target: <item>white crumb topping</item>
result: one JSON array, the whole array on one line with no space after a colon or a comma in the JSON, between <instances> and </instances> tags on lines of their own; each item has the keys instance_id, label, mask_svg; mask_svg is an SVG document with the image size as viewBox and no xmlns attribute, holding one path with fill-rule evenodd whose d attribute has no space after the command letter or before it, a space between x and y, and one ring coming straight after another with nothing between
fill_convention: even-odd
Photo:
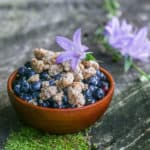
<instances>
[{"instance_id":1,"label":"white crumb topping","mask_svg":"<svg viewBox=\"0 0 150 150\"><path fill-rule=\"evenodd\" d=\"M99 64L95 61L83 61L82 64L86 67L84 68L88 68L92 67L96 69L97 71L99 68Z\"/></svg>"},{"instance_id":2,"label":"white crumb topping","mask_svg":"<svg viewBox=\"0 0 150 150\"><path fill-rule=\"evenodd\" d=\"M90 78L90 77L95 75L96 73L96 69L92 67L88 67L90 68L84 69L83 74L84 79Z\"/></svg>"},{"instance_id":3,"label":"white crumb topping","mask_svg":"<svg viewBox=\"0 0 150 150\"><path fill-rule=\"evenodd\" d=\"M41 88L40 98L43 100L46 100L52 97L53 96L55 96L57 92L57 87L55 86L51 86L47 87Z\"/></svg>"},{"instance_id":4,"label":"white crumb topping","mask_svg":"<svg viewBox=\"0 0 150 150\"><path fill-rule=\"evenodd\" d=\"M28 80L28 82L34 82L39 81L39 74L34 74L36 75L32 75Z\"/></svg>"},{"instance_id":5,"label":"white crumb topping","mask_svg":"<svg viewBox=\"0 0 150 150\"><path fill-rule=\"evenodd\" d=\"M34 51L34 55L37 59L41 60L42 58L48 54L48 50L47 50L40 48L36 48Z\"/></svg>"},{"instance_id":6,"label":"white crumb topping","mask_svg":"<svg viewBox=\"0 0 150 150\"><path fill-rule=\"evenodd\" d=\"M41 73L44 69L44 64L42 60L38 60L35 58L33 58L31 62L32 66L32 67L37 73Z\"/></svg>"},{"instance_id":7,"label":"white crumb topping","mask_svg":"<svg viewBox=\"0 0 150 150\"><path fill-rule=\"evenodd\" d=\"M85 103L85 99L83 95L79 90L75 88L69 87L68 89L68 93L69 103L75 105L77 105L79 107L83 106Z\"/></svg>"},{"instance_id":8,"label":"white crumb topping","mask_svg":"<svg viewBox=\"0 0 150 150\"><path fill-rule=\"evenodd\" d=\"M42 88L50 87L49 86L49 81L42 81Z\"/></svg>"},{"instance_id":9,"label":"white crumb topping","mask_svg":"<svg viewBox=\"0 0 150 150\"><path fill-rule=\"evenodd\" d=\"M64 95L62 91L58 93L54 96L53 97L54 102L55 100L60 106L62 103L63 97Z\"/></svg>"},{"instance_id":10,"label":"white crumb topping","mask_svg":"<svg viewBox=\"0 0 150 150\"><path fill-rule=\"evenodd\" d=\"M63 70L63 69L62 65L56 64L54 64L50 66L48 72L50 76L52 76L62 72Z\"/></svg>"}]
</instances>

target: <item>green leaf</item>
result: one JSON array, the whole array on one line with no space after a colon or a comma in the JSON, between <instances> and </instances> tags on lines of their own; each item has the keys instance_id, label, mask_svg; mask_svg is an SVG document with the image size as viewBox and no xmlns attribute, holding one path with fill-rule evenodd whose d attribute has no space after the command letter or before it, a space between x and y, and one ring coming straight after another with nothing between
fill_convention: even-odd
<instances>
[{"instance_id":1,"label":"green leaf","mask_svg":"<svg viewBox=\"0 0 150 150\"><path fill-rule=\"evenodd\" d=\"M143 75L141 76L139 77L141 78L139 78L141 82L146 82L150 80L145 76Z\"/></svg>"},{"instance_id":2,"label":"green leaf","mask_svg":"<svg viewBox=\"0 0 150 150\"><path fill-rule=\"evenodd\" d=\"M98 36L102 35L102 34L104 30L104 28L102 27L100 27L95 31L95 35Z\"/></svg>"},{"instance_id":3,"label":"green leaf","mask_svg":"<svg viewBox=\"0 0 150 150\"><path fill-rule=\"evenodd\" d=\"M104 7L108 13L108 18L110 18L110 20L113 16L117 16L119 8L120 8L120 4L119 4L118 0L104 0Z\"/></svg>"},{"instance_id":4,"label":"green leaf","mask_svg":"<svg viewBox=\"0 0 150 150\"><path fill-rule=\"evenodd\" d=\"M85 60L89 61L90 60L96 60L96 59L91 53L87 53L85 59Z\"/></svg>"},{"instance_id":5,"label":"green leaf","mask_svg":"<svg viewBox=\"0 0 150 150\"><path fill-rule=\"evenodd\" d=\"M129 72L127 71L131 68L132 64L132 58L129 56L125 56L124 59L124 71L127 72Z\"/></svg>"},{"instance_id":6,"label":"green leaf","mask_svg":"<svg viewBox=\"0 0 150 150\"><path fill-rule=\"evenodd\" d=\"M139 77L141 78L139 78L141 82L145 82L150 81L150 75L147 76L143 75L141 76Z\"/></svg>"},{"instance_id":7,"label":"green leaf","mask_svg":"<svg viewBox=\"0 0 150 150\"><path fill-rule=\"evenodd\" d=\"M117 62L122 59L122 57L120 53L116 52L115 51L116 50L112 50L115 52L113 52L112 56L112 60L115 62Z\"/></svg>"}]
</instances>

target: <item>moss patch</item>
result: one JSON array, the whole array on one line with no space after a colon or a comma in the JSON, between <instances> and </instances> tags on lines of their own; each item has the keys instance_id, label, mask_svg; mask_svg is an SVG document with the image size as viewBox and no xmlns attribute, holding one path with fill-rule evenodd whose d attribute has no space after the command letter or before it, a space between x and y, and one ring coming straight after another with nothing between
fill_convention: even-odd
<instances>
[{"instance_id":1,"label":"moss patch","mask_svg":"<svg viewBox=\"0 0 150 150\"><path fill-rule=\"evenodd\" d=\"M8 138L5 145L5 150L89 150L89 146L85 136L81 133L74 134L60 135L52 135L41 133L41 132L31 128L25 127L23 127L20 131L16 132L12 132Z\"/></svg>"}]
</instances>

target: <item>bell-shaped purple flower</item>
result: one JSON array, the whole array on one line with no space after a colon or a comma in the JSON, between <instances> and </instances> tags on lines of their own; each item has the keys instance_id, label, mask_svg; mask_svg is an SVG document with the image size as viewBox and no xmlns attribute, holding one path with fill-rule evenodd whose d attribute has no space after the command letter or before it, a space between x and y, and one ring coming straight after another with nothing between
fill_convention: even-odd
<instances>
[{"instance_id":1,"label":"bell-shaped purple flower","mask_svg":"<svg viewBox=\"0 0 150 150\"><path fill-rule=\"evenodd\" d=\"M108 40L109 44L114 48L115 48L124 56L129 56L133 58L133 59L137 59L142 61L146 61L149 58L150 54L150 41L149 41L147 36L148 32L147 28L145 27L141 29L137 32L133 31L133 29L132 25L128 24L127 24L126 20L123 20L121 23L118 18L114 17L105 27L106 33L105 35Z\"/></svg>"},{"instance_id":2,"label":"bell-shaped purple flower","mask_svg":"<svg viewBox=\"0 0 150 150\"><path fill-rule=\"evenodd\" d=\"M132 40L128 45L126 48L125 46L123 50L122 48L122 54L124 55L128 55L134 59L140 60L143 61L147 61L150 56L150 42L147 37L148 31L149 30L145 27L141 28L137 33L136 32Z\"/></svg>"},{"instance_id":3,"label":"bell-shaped purple flower","mask_svg":"<svg viewBox=\"0 0 150 150\"><path fill-rule=\"evenodd\" d=\"M73 41L72 41L69 39L65 37L59 36L56 37L56 41L60 47L61 47L64 49L64 53L63 51L58 57L57 56L56 63L61 63L66 61L70 61L71 62L71 66L73 70L75 70L80 61L84 58L85 58L86 54L86 52L89 48L81 43L81 30L80 28L76 30L73 35Z\"/></svg>"},{"instance_id":4,"label":"bell-shaped purple flower","mask_svg":"<svg viewBox=\"0 0 150 150\"><path fill-rule=\"evenodd\" d=\"M127 46L130 41L131 40L133 36L132 31L132 26L128 24L127 24L126 20L124 20L120 23L118 18L114 17L115 18L111 18L113 19L109 22L108 23L105 28L106 34L106 36L110 45L115 48L120 49L125 46Z\"/></svg>"}]
</instances>

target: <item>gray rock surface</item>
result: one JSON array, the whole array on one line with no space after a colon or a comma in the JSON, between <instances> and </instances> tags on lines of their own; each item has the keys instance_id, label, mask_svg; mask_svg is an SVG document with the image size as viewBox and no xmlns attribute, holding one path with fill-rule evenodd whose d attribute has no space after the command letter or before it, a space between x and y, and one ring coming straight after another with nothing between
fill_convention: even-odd
<instances>
[{"instance_id":1,"label":"gray rock surface","mask_svg":"<svg viewBox=\"0 0 150 150\"><path fill-rule=\"evenodd\" d=\"M113 149L132 149L132 142L137 144L133 147L142 145L145 150L149 150L149 119L150 113L148 109L150 105L149 100L149 94L145 99L138 94L143 93L143 92L135 93L134 91L144 89L144 92L148 94L145 88L149 88L149 84L143 86L139 84L135 90L134 88L135 80L138 76L136 72L132 70L129 74L124 74L122 68L122 62L118 63L112 63L110 55L103 53L100 49L101 47L99 43L95 42L94 37L94 33L97 27L106 21L106 14L102 6L102 0L41 0L28 0L24 1L16 0L0 0L0 45L0 120L0 149L2 149L2 144L12 129L17 129L20 125L9 102L6 90L6 81L11 72L22 64L31 57L32 49L39 47L50 49L60 50L55 43L55 35L62 35L71 37L71 35L76 28L82 27L84 35L83 39L86 44L93 49L96 57L104 62L101 65L106 67L111 72L115 79L116 85L115 96L106 115L103 117L102 121L98 122L90 131L93 137L91 140L92 143L97 143L99 148L103 150L104 148ZM143 0L142 2L139 0L120 0L122 13L128 20L141 27L146 24L149 26L150 10L150 4L149 0ZM145 71L150 72L149 62L146 64L140 63L139 64ZM130 95L128 93L125 89L133 84L133 88L131 88ZM139 122L138 118L142 118Z\"/></svg>"},{"instance_id":2,"label":"gray rock surface","mask_svg":"<svg viewBox=\"0 0 150 150\"><path fill-rule=\"evenodd\" d=\"M111 150L149 150L150 148L150 94L149 92L150 88L150 83L148 83L143 85L141 84L135 84L134 88L133 86L129 88L122 93L114 97L113 101L104 117L100 120L92 127L91 128L89 132L91 137L91 141L93 145L96 145L97 149L100 150L106 150L104 149Z\"/></svg>"}]
</instances>

